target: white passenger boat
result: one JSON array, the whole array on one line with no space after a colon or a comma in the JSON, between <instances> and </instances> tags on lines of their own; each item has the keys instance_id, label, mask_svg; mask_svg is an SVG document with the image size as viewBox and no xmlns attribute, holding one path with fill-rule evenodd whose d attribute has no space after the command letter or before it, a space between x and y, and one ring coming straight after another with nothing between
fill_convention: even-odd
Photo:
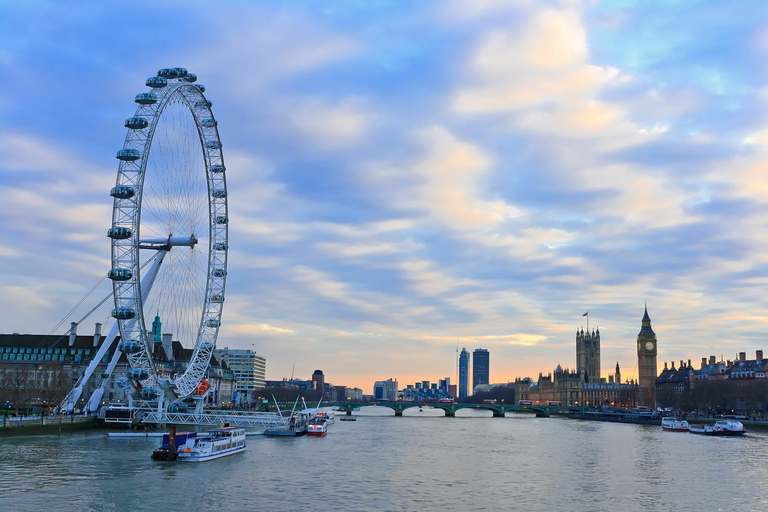
<instances>
[{"instance_id":1,"label":"white passenger boat","mask_svg":"<svg viewBox=\"0 0 768 512\"><path fill-rule=\"evenodd\" d=\"M178 450L178 461L195 462L199 462L217 459L226 456L244 452L246 447L246 437L244 428L230 427L224 427L212 430L209 430L202 434L196 437L192 446L186 445Z\"/></svg>"},{"instance_id":2,"label":"white passenger boat","mask_svg":"<svg viewBox=\"0 0 768 512\"><path fill-rule=\"evenodd\" d=\"M715 436L740 436L746 434L743 425L740 421L729 419L731 420L719 420L713 425L705 425L700 428L691 428L689 432L696 434Z\"/></svg>"},{"instance_id":3,"label":"white passenger boat","mask_svg":"<svg viewBox=\"0 0 768 512\"><path fill-rule=\"evenodd\" d=\"M323 413L319 413L318 415L313 418L307 426L307 436L316 436L318 437L325 436L327 433L328 422Z\"/></svg>"},{"instance_id":4,"label":"white passenger boat","mask_svg":"<svg viewBox=\"0 0 768 512\"><path fill-rule=\"evenodd\" d=\"M690 425L686 420L682 420L672 417L663 417L661 424L663 431L682 432L689 432Z\"/></svg>"},{"instance_id":5,"label":"white passenger boat","mask_svg":"<svg viewBox=\"0 0 768 512\"><path fill-rule=\"evenodd\" d=\"M721 430L721 435L728 436L739 436L744 434L745 432L743 424L739 421L734 419L729 419L725 420L717 420L713 428Z\"/></svg>"}]
</instances>

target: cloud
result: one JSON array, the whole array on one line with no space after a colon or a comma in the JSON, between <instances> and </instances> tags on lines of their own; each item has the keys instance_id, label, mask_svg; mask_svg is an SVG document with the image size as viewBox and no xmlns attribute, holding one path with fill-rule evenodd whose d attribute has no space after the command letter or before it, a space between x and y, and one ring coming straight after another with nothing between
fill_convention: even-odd
<instances>
[{"instance_id":1,"label":"cloud","mask_svg":"<svg viewBox=\"0 0 768 512\"><path fill-rule=\"evenodd\" d=\"M474 145L460 140L443 127L436 126L417 132L417 139L425 146L426 154L423 159L414 165L413 169L424 181L418 196L418 206L429 210L436 219L447 223L455 229L470 229L480 226L495 225L509 218L519 217L523 213L518 209L502 201L491 201L483 198L481 187L483 177L488 174L493 163L491 157Z\"/></svg>"},{"instance_id":2,"label":"cloud","mask_svg":"<svg viewBox=\"0 0 768 512\"><path fill-rule=\"evenodd\" d=\"M372 115L361 98L350 98L335 104L329 103L318 98L309 98L297 103L295 99L291 99L291 104L284 107L288 112L288 116L292 123L302 132L303 136L320 148L327 149L341 149L349 147L365 137L373 120Z\"/></svg>"}]
</instances>

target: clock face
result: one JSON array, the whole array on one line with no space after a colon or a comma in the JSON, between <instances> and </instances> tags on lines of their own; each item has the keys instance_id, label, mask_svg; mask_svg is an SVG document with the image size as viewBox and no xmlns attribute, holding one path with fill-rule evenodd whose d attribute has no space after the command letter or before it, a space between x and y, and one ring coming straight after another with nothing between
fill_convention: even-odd
<instances>
[{"instance_id":1,"label":"clock face","mask_svg":"<svg viewBox=\"0 0 768 512\"><path fill-rule=\"evenodd\" d=\"M647 342L645 345L646 350L651 351L653 350L654 346L655 345L651 342Z\"/></svg>"}]
</instances>

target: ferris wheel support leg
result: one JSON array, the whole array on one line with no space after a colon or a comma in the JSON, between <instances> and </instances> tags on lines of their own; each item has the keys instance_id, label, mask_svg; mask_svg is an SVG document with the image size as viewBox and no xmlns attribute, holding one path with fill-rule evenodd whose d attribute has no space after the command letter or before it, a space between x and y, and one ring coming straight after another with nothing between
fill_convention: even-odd
<instances>
[{"instance_id":1,"label":"ferris wheel support leg","mask_svg":"<svg viewBox=\"0 0 768 512\"><path fill-rule=\"evenodd\" d=\"M69 406L71 410L79 399L84 384L87 383L96 368L105 355L109 348L113 343L118 333L118 324L116 321L101 346L98 352L89 365L85 373L74 389L70 393L73 397L68 396L61 408ZM149 295L158 272L167 251L160 251L141 283L142 295L142 302L146 301ZM103 379L100 386L94 391L89 400L86 409L92 412L97 410L100 404L109 377ZM121 355L120 350L116 348L112 358L108 365L105 375L111 376Z\"/></svg>"}]
</instances>

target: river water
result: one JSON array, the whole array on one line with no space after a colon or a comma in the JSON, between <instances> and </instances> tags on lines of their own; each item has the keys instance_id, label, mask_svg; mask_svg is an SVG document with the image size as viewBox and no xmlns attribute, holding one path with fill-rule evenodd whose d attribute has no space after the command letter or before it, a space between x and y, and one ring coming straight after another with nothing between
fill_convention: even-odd
<instances>
[{"instance_id":1,"label":"river water","mask_svg":"<svg viewBox=\"0 0 768 512\"><path fill-rule=\"evenodd\" d=\"M102 511L188 510L193 511L400 510L659 511L764 510L768 505L768 434L755 432L741 438L719 438L664 432L658 427L604 423L510 414L505 418L492 418L489 411L460 411L455 418L447 418L438 410L407 410L404 417L396 418L388 408L364 408L355 422L336 421L325 438L304 437L292 439L248 437L246 453L200 464L152 462L150 452L160 443L158 438L124 439L108 438L104 431L45 436L0 437L0 510L17 511L79 510Z\"/></svg>"}]
</instances>

